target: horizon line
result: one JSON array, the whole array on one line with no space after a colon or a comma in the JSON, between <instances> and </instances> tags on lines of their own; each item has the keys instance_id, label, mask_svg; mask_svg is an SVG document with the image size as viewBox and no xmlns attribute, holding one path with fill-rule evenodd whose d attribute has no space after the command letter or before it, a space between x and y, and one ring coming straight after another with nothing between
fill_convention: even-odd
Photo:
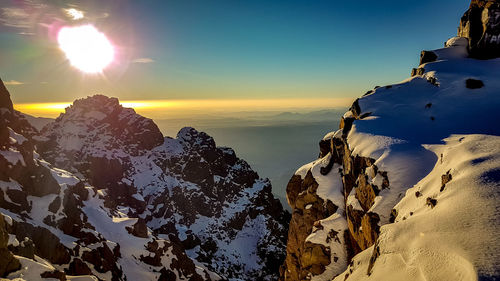
<instances>
[{"instance_id":1,"label":"horizon line","mask_svg":"<svg viewBox=\"0 0 500 281\"><path fill-rule=\"evenodd\" d=\"M141 114L160 116L163 114L170 114L191 116L193 114L205 113L208 111L212 113L221 112L227 113L230 112L255 111L292 110L298 110L339 108L351 105L355 98L345 97L343 98L286 98L254 99L176 99L146 100L128 100L120 101L120 104L124 107L132 108ZM51 118L56 117L65 112L65 109L73 104L73 102L41 102L39 103L20 103L14 104L14 108L23 113L38 117L47 117ZM155 117L147 116L151 118Z\"/></svg>"}]
</instances>

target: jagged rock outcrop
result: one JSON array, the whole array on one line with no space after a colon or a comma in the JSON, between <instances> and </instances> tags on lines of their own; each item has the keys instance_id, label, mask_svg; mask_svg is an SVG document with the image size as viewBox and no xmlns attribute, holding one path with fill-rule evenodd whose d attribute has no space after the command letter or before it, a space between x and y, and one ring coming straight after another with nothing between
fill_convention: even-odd
<instances>
[{"instance_id":1,"label":"jagged rock outcrop","mask_svg":"<svg viewBox=\"0 0 500 281\"><path fill-rule=\"evenodd\" d=\"M305 178L298 173L292 177L287 187L287 194L289 203L293 210L289 231L287 250L287 257L282 272L282 280L304 280L316 275L322 275L331 263L337 263L335 267L340 268L350 262L353 256L374 244L379 234L379 224L380 218L378 214L370 211L375 202L375 198L381 190L390 188L387 172L378 170L374 159L353 154L347 140L347 136L354 120L360 117L361 109L356 101L349 112L342 119L340 123L340 130L334 135L327 135L320 143L320 161L309 166L307 165L298 170L306 170ZM322 196L317 192L318 186L317 180L325 182L330 173L335 175L340 183L324 187L338 189L336 197ZM343 216L346 225L340 229L325 228L323 220L327 221L332 215ZM325 240L320 243L311 243L309 237L317 235L318 229L327 233ZM322 245L331 241L338 242L337 248L341 252L333 257L330 247ZM318 164L319 172L314 177L312 172Z\"/></svg>"},{"instance_id":2,"label":"jagged rock outcrop","mask_svg":"<svg viewBox=\"0 0 500 281\"><path fill-rule=\"evenodd\" d=\"M471 56L476 58L487 59L500 57L500 1L496 0L472 0L469 9L465 13L461 19L458 31L458 36L468 38Z\"/></svg>"},{"instance_id":3,"label":"jagged rock outcrop","mask_svg":"<svg viewBox=\"0 0 500 281\"><path fill-rule=\"evenodd\" d=\"M0 277L4 277L8 275L8 274L21 268L20 262L12 254L7 247L9 239L9 235L7 229L6 222L4 216L0 213Z\"/></svg>"},{"instance_id":4,"label":"jagged rock outcrop","mask_svg":"<svg viewBox=\"0 0 500 281\"><path fill-rule=\"evenodd\" d=\"M289 215L273 195L269 181L259 178L258 174L230 148L217 147L213 138L192 128L183 128L175 138L163 137L154 122L135 113L133 109L123 108L115 98L98 95L75 101L62 115L39 132L27 123L22 115L11 108L2 111L3 117L0 121L0 138L3 142L0 153L0 211L11 213L13 222L8 231L14 239L7 247L20 257L24 268L29 268L37 255L62 271L46 268L37 275L62 279L74 275L93 275L102 280L222 280L239 278L245 280L273 280L277 278L279 266L283 261ZM8 275L11 279L23 274L23 269ZM9 106L9 93L5 91L7 98L5 104Z\"/></svg>"},{"instance_id":5,"label":"jagged rock outcrop","mask_svg":"<svg viewBox=\"0 0 500 281\"><path fill-rule=\"evenodd\" d=\"M468 38L458 37L449 39L443 49L422 52L419 68L412 70L412 78L398 84L375 88L356 100L348 112L341 118L339 130L326 135L319 143L319 159L298 169L287 186L288 201L293 210L289 233L286 259L281 271L281 280L497 280L500 274L498 238L494 235L500 226L492 221L498 221L498 164L500 160L498 148L500 131L493 120L500 118L498 111L500 100L498 95L500 68L495 60L476 60L498 56L498 47L488 34L495 34L495 12L497 1L472 1L471 10L481 6L485 33L481 43L469 46ZM335 210L327 208L329 200L335 206ZM469 244L471 235L478 239Z\"/></svg>"},{"instance_id":6,"label":"jagged rock outcrop","mask_svg":"<svg viewBox=\"0 0 500 281\"><path fill-rule=\"evenodd\" d=\"M3 83L3 82L0 78L0 108L5 108L6 110L13 111L13 105L10 96L10 94Z\"/></svg>"}]
</instances>

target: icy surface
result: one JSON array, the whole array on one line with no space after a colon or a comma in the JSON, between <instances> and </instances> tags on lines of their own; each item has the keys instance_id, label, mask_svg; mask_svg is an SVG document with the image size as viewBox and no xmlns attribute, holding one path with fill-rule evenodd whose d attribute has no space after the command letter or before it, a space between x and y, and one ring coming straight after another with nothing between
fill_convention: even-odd
<instances>
[{"instance_id":1,"label":"icy surface","mask_svg":"<svg viewBox=\"0 0 500 281\"><path fill-rule=\"evenodd\" d=\"M349 278L356 280L476 280L499 275L498 260L500 260L500 239L498 235L498 211L500 204L498 189L500 185L500 137L484 135L454 135L444 140L447 144L439 144L426 147L436 155L443 155L429 174L407 191L405 196L395 207L399 212L395 223L383 225L377 245L380 249L380 256L376 259L371 275L367 275L373 246L355 257L353 271ZM446 184L444 190L440 191L442 184L441 177L449 171L453 179ZM434 208L425 203L428 197L438 200ZM344 274L340 274L335 280L344 280ZM416 191L421 194L417 198Z\"/></svg>"},{"instance_id":2,"label":"icy surface","mask_svg":"<svg viewBox=\"0 0 500 281\"><path fill-rule=\"evenodd\" d=\"M390 182L390 190L382 190L371 211L379 214L383 223L387 223L391 209L398 201L407 188L412 186L429 173L438 156L424 148L424 144L437 144L452 134L488 134L495 135L500 133L493 120L500 120L498 88L500 90L500 59L482 61L466 58L462 55L463 39L454 39L448 42L453 47L435 50L439 61L424 64L426 72L423 77L415 77L396 85L378 88L374 92L359 99L361 114L370 113L370 117L355 121L348 137L348 142L353 154L376 159L375 165L381 170L387 171ZM471 78L484 81L485 87L477 89L466 88L466 80ZM428 81L430 76L437 80L434 84Z\"/></svg>"}]
</instances>

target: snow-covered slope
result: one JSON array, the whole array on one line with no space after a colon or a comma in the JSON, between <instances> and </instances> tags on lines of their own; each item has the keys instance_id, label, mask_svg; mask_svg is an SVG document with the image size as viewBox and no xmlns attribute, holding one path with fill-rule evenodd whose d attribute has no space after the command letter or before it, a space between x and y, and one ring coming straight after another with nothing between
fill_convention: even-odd
<instances>
[{"instance_id":1,"label":"snow-covered slope","mask_svg":"<svg viewBox=\"0 0 500 281\"><path fill-rule=\"evenodd\" d=\"M245 161L238 159L232 149L217 146L211 137L192 128L183 128L176 138L164 138L153 121L136 114L133 109L123 108L116 99L98 95L78 100L53 122L48 124L40 134L7 102L0 128L2 145L0 152L0 211L11 223L4 228L9 235L8 251L13 253L22 266L22 270L10 273L7 278L22 278L33 281L32 276L48 271L58 275L95 277L104 280L271 280L277 279L279 266L283 260L289 215L272 195L270 181L260 178ZM0 274L4 275L17 268L15 262L10 269ZM5 89L2 97L9 96Z\"/></svg>"},{"instance_id":2,"label":"snow-covered slope","mask_svg":"<svg viewBox=\"0 0 500 281\"><path fill-rule=\"evenodd\" d=\"M500 136L468 134L466 135L453 135L445 139L445 143L426 146L428 150L434 153L439 158L431 172L411 188L407 190L405 195L395 207L398 214L394 223L382 226L379 238L375 244L355 257L347 271L338 276L335 280L357 280L498 280L500 273L499 263L500 259L500 245L498 235L498 211L500 207L500 195L498 191L500 184Z\"/></svg>"},{"instance_id":3,"label":"snow-covered slope","mask_svg":"<svg viewBox=\"0 0 500 281\"><path fill-rule=\"evenodd\" d=\"M327 134L320 143L320 159L298 169L287 187L288 200L294 210L291 221L286 260L282 276L283 280L407 280L500 280L499 237L500 205L498 189L500 182L500 128L497 123L500 118L500 59L478 60L469 56L469 38L456 37L446 41L445 48L422 52L420 66L412 71L412 77L399 83L374 89L355 101L350 110L342 117L340 130ZM489 46L487 56L500 57L500 48ZM485 16L482 21L491 23L492 19ZM328 201L335 206L328 209ZM496 6L487 4L491 11ZM472 55L478 56L477 47ZM488 28L488 32L498 32ZM327 236L331 232L334 238Z\"/></svg>"}]
</instances>

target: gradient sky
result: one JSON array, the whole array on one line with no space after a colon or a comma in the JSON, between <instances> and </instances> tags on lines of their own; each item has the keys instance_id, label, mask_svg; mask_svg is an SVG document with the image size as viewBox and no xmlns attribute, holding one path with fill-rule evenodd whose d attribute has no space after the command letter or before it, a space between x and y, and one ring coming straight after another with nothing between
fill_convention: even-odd
<instances>
[{"instance_id":1,"label":"gradient sky","mask_svg":"<svg viewBox=\"0 0 500 281\"><path fill-rule=\"evenodd\" d=\"M140 0L121 1L1 0L0 6L0 77L5 81L15 103L48 102L69 102L77 98L97 93L118 97L122 100L205 99L291 99L316 98L341 99L357 97L377 85L395 83L408 77L411 69L417 65L420 50L439 48L450 37L454 36L461 16L468 6L469 0L413 1L331 1L209 0ZM117 61L100 75L85 75L71 67L60 50L49 27L87 23L91 23L104 32L117 47L119 54ZM85 18L77 23L68 19L60 9L75 7L85 12Z\"/></svg>"}]
</instances>

